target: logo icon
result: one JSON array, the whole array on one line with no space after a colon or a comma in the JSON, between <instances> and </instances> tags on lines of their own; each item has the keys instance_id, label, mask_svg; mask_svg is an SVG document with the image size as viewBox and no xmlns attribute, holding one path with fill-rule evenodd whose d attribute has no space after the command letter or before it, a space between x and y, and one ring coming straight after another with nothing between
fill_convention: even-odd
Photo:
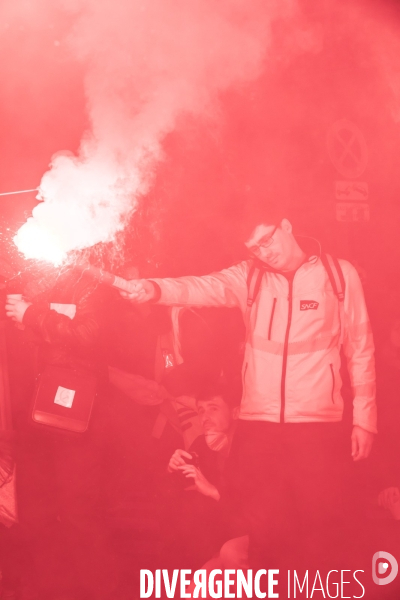
<instances>
[{"instance_id":1,"label":"logo icon","mask_svg":"<svg viewBox=\"0 0 400 600\"><path fill-rule=\"evenodd\" d=\"M319 302L311 300L300 300L300 309L301 311L310 310L315 310L318 308L319 304Z\"/></svg>"},{"instance_id":2,"label":"logo icon","mask_svg":"<svg viewBox=\"0 0 400 600\"><path fill-rule=\"evenodd\" d=\"M352 180L358 178L365 170L368 164L368 148L363 133L353 122L343 119L336 122L329 128L327 138L327 146L328 154L334 166L337 170L344 178Z\"/></svg>"},{"instance_id":3,"label":"logo icon","mask_svg":"<svg viewBox=\"0 0 400 600\"><path fill-rule=\"evenodd\" d=\"M374 554L372 561L372 574L373 582L378 585L386 585L392 582L396 577L398 573L398 562L392 554L383 551L379 551Z\"/></svg>"}]
</instances>

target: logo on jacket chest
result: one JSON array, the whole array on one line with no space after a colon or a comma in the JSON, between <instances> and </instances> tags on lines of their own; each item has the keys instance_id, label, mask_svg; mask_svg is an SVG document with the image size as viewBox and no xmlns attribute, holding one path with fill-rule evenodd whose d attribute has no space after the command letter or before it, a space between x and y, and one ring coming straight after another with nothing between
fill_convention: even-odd
<instances>
[{"instance_id":1,"label":"logo on jacket chest","mask_svg":"<svg viewBox=\"0 0 400 600\"><path fill-rule=\"evenodd\" d=\"M301 311L312 310L317 310L319 305L319 302L312 300L300 300L300 309Z\"/></svg>"}]
</instances>

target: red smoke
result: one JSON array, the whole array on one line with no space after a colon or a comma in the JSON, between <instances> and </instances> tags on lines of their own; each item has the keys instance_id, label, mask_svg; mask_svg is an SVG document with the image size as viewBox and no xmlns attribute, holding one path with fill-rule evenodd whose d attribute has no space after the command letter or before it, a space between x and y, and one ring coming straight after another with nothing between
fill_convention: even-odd
<instances>
[{"instance_id":1,"label":"red smoke","mask_svg":"<svg viewBox=\"0 0 400 600\"><path fill-rule=\"evenodd\" d=\"M4 55L4 93L11 104L19 89L19 105L33 101L51 111L52 78L63 86L46 64L49 44L57 44L61 73L74 72L74 81L83 78L88 122L77 157L59 155L42 181L41 194L45 202L36 209L27 243L31 250L45 229L57 242L60 257L68 250L111 239L122 228L139 197L148 191L158 164L163 157L165 135L184 123L187 115L209 119L216 138L224 133L220 126L230 119L247 130L254 128L254 137L234 135L231 128L221 147L233 183L269 191L280 189L299 198L328 195L320 184L326 177L320 166L325 157L324 141L327 127L338 118L348 117L363 125L367 120L376 119L374 137L378 136L382 120L390 118L398 122L400 101L398 80L400 47L395 9L389 2L351 1L344 3L333 2L245 0L215 2L121 1L117 2L78 0L63 2L35 0L29 3L17 3L6 0L0 8L3 23L27 32L23 41L12 48L13 61ZM203 185L194 169L195 178L183 184L186 204ZM58 120L71 123L78 113L74 104L69 115L67 102ZM246 100L248 81L260 81L255 101ZM220 100L222 91L235 90L237 107ZM36 124L37 138L51 137L44 119L40 127ZM232 183L222 171L215 175L224 191ZM30 129L35 126L21 109L21 122ZM201 157L202 165L213 160L207 151ZM26 58L31 54L37 58L31 64Z\"/></svg>"},{"instance_id":2,"label":"red smoke","mask_svg":"<svg viewBox=\"0 0 400 600\"><path fill-rule=\"evenodd\" d=\"M155 166L162 157L161 143L181 115L213 113L219 93L231 86L257 77L261 72L269 46L271 25L277 18L290 17L294 12L293 1L266 4L259 0L214 2L203 0L197 2L154 0L145 3L83 0L64 4L74 16L73 25L66 38L71 52L84 66L86 94L90 128L83 136L78 157L63 153L53 158L50 171L45 174L41 182L39 196L44 202L34 209L33 217L21 229L16 238L17 245L26 256L60 262L69 250L84 248L100 242L109 242L124 225L126 219L135 207L138 197L146 192Z\"/></svg>"}]
</instances>

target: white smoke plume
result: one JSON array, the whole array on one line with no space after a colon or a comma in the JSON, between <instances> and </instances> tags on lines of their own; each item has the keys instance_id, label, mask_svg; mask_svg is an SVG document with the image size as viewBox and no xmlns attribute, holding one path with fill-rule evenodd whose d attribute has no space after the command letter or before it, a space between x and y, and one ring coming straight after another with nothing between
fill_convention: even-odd
<instances>
[{"instance_id":1,"label":"white smoke plume","mask_svg":"<svg viewBox=\"0 0 400 600\"><path fill-rule=\"evenodd\" d=\"M69 251L88 247L100 242L109 242L124 225L137 204L138 198L148 190L156 164L163 156L162 143L166 134L174 129L177 119L183 114L210 115L217 106L218 95L229 87L242 84L257 77L263 69L271 39L271 28L278 18L289 21L297 12L295 0L66 0L61 4L72 24L67 40L71 53L83 66L85 74L85 88L90 129L83 136L78 156L61 152L53 158L48 172L42 177L38 196L43 202L34 209L33 216L20 229L15 239L18 248L29 258L46 259L59 264Z\"/></svg>"}]
</instances>

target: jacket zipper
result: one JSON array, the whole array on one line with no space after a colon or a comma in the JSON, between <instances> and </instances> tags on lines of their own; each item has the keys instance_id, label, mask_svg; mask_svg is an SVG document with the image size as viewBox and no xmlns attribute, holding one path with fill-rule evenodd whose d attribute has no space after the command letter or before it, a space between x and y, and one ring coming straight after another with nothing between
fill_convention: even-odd
<instances>
[{"instance_id":1,"label":"jacket zipper","mask_svg":"<svg viewBox=\"0 0 400 600\"><path fill-rule=\"evenodd\" d=\"M269 326L268 335L268 340L272 339L271 338L272 327L274 315L277 299L278 298L274 298L273 300L273 304L271 314Z\"/></svg>"},{"instance_id":2,"label":"jacket zipper","mask_svg":"<svg viewBox=\"0 0 400 600\"><path fill-rule=\"evenodd\" d=\"M331 362L330 366L332 377L332 391L331 395L332 403L335 403L334 398L335 380L335 376L333 366L333 365Z\"/></svg>"},{"instance_id":3,"label":"jacket zipper","mask_svg":"<svg viewBox=\"0 0 400 600\"><path fill-rule=\"evenodd\" d=\"M285 337L283 352L282 372L281 387L281 404L280 419L280 423L284 423L285 403L285 390L286 376L287 364L288 350L289 336L292 318L292 312L293 290L293 278L289 283L288 310L288 319Z\"/></svg>"}]
</instances>

